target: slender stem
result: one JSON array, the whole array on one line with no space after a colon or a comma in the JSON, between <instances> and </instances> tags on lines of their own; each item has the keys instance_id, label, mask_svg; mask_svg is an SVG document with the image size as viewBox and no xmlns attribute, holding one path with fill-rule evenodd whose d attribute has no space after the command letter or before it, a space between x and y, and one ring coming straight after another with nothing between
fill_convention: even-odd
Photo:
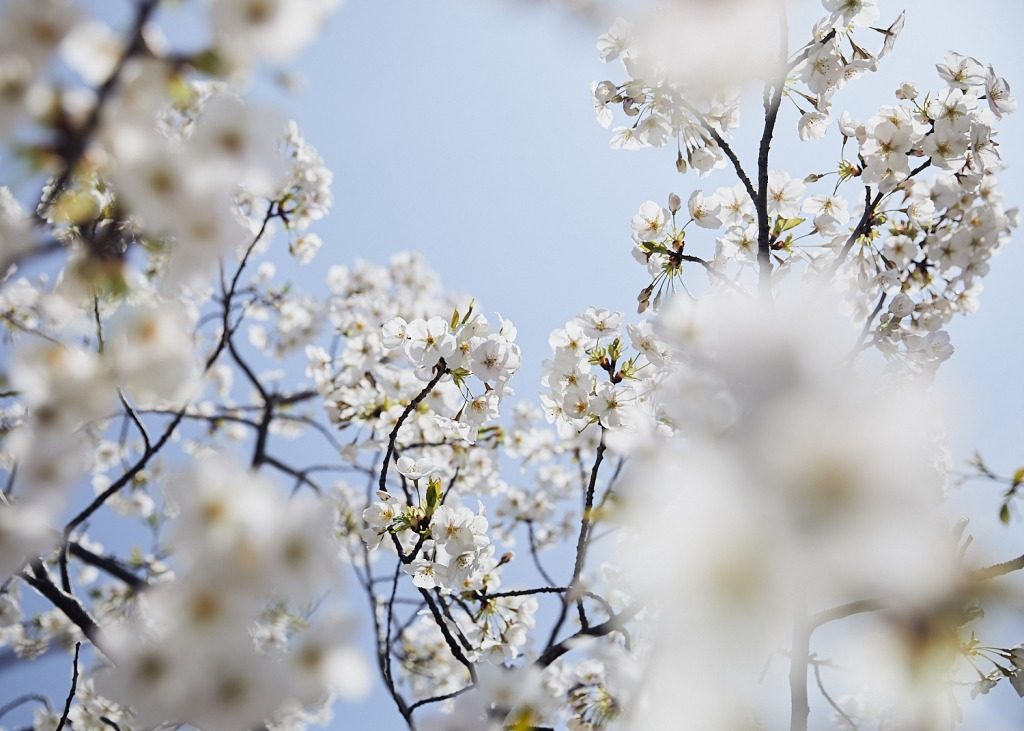
<instances>
[{"instance_id":1,"label":"slender stem","mask_svg":"<svg viewBox=\"0 0 1024 731\"><path fill-rule=\"evenodd\" d=\"M72 703L76 694L79 675L79 659L81 646L81 642L76 642L75 646L72 670L72 680L70 690L65 702L63 711L55 731L61 731L67 723Z\"/></svg>"},{"instance_id":2,"label":"slender stem","mask_svg":"<svg viewBox=\"0 0 1024 731\"><path fill-rule=\"evenodd\" d=\"M807 626L812 630L825 624L852 616L856 614L874 612L883 609L884 605L881 601L873 599L867 599L850 602L830 609L821 611L809 616L807 620Z\"/></svg>"},{"instance_id":3,"label":"slender stem","mask_svg":"<svg viewBox=\"0 0 1024 731\"><path fill-rule=\"evenodd\" d=\"M155 454L159 452L168 441L183 418L184 408L173 416L174 417L157 440L150 448L146 449L134 465L117 480L101 493L84 509L68 522L64 530L65 539L78 527L105 504L107 500L130 483L132 479L144 469Z\"/></svg>"},{"instance_id":4,"label":"slender stem","mask_svg":"<svg viewBox=\"0 0 1024 731\"><path fill-rule=\"evenodd\" d=\"M772 266L771 259L771 237L768 207L768 186L770 150L788 74L786 63L788 56L788 26L784 5L780 5L780 25L781 67L778 78L773 82L771 93L766 89L765 121L758 151L758 185L755 203L758 220L758 241L759 287L763 297L770 299Z\"/></svg>"},{"instance_id":5,"label":"slender stem","mask_svg":"<svg viewBox=\"0 0 1024 731\"><path fill-rule=\"evenodd\" d=\"M533 520L526 521L530 554L537 571L548 585L553 587L556 583L544 567L539 557L534 528Z\"/></svg>"},{"instance_id":6,"label":"slender stem","mask_svg":"<svg viewBox=\"0 0 1024 731\"><path fill-rule=\"evenodd\" d=\"M1013 572L1024 569L1024 554L1013 559L977 570L972 573L972 578L978 581L984 581L995 578L1000 577Z\"/></svg>"},{"instance_id":7,"label":"slender stem","mask_svg":"<svg viewBox=\"0 0 1024 731\"><path fill-rule=\"evenodd\" d=\"M428 591L420 587L419 591L439 628L453 656L468 670L473 684L477 682L476 670L473 664L466 656L447 623L443 614Z\"/></svg>"},{"instance_id":8,"label":"slender stem","mask_svg":"<svg viewBox=\"0 0 1024 731\"><path fill-rule=\"evenodd\" d=\"M736 153L728 142L711 123L707 121L703 114L684 100L683 105L700 123L731 162L740 181L753 201L757 201L757 192Z\"/></svg>"},{"instance_id":9,"label":"slender stem","mask_svg":"<svg viewBox=\"0 0 1024 731\"><path fill-rule=\"evenodd\" d=\"M824 698L849 726L849 731L858 731L858 727L853 720L827 691L822 680L820 670L821 662L813 662L812 667L818 689Z\"/></svg>"},{"instance_id":10,"label":"slender stem","mask_svg":"<svg viewBox=\"0 0 1024 731\"><path fill-rule=\"evenodd\" d=\"M230 339L232 331L229 325L229 317L232 307L232 301L236 293L241 274L246 266L253 251L258 243L266 233L270 220L279 214L277 204L272 202L268 207L260 227L245 252L233 276L229 286L224 290L223 299L223 312L221 320L221 336L216 347L207 359L206 364L207 370L213 365Z\"/></svg>"},{"instance_id":11,"label":"slender stem","mask_svg":"<svg viewBox=\"0 0 1024 731\"><path fill-rule=\"evenodd\" d=\"M387 492L387 477L391 459L395 452L397 439L401 428L411 413L433 390L448 371L443 359L441 359L436 367L436 371L433 377L427 384L410 402L403 411L389 435L388 443L382 463L378 484L379 491Z\"/></svg>"},{"instance_id":12,"label":"slender stem","mask_svg":"<svg viewBox=\"0 0 1024 731\"><path fill-rule=\"evenodd\" d=\"M586 618L582 606L582 600L576 596L585 562L592 525L592 512L594 496L598 474L605 452L605 429L602 425L600 439L596 452L595 461L592 468L584 499L583 513L578 537L572 578L569 583L569 589L565 594L559 616L552 630L547 643L548 649L553 646L565 621L569 604L574 600L578 602L581 622L586 630Z\"/></svg>"},{"instance_id":13,"label":"slender stem","mask_svg":"<svg viewBox=\"0 0 1024 731\"><path fill-rule=\"evenodd\" d=\"M635 603L604 622L581 630L575 634L547 648L534 663L539 667L546 667L576 646L577 640L589 637L603 637L614 631L622 631L625 624L644 608L640 603Z\"/></svg>"},{"instance_id":14,"label":"slender stem","mask_svg":"<svg viewBox=\"0 0 1024 731\"><path fill-rule=\"evenodd\" d=\"M457 697L473 689L475 686L471 684L453 692L424 699L418 701L412 704L409 708L410 712L425 705L452 699Z\"/></svg>"},{"instance_id":15,"label":"slender stem","mask_svg":"<svg viewBox=\"0 0 1024 731\"><path fill-rule=\"evenodd\" d=\"M0 707L0 718L15 709L30 702L37 702L44 706L49 712L50 708L50 700L41 694L30 693L16 698Z\"/></svg>"}]
</instances>

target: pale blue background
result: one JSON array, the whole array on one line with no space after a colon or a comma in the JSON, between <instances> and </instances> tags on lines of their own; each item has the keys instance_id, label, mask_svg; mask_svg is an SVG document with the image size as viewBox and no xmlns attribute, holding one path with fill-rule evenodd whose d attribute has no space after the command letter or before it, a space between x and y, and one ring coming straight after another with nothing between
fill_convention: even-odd
<instances>
[{"instance_id":1,"label":"pale blue background","mask_svg":"<svg viewBox=\"0 0 1024 731\"><path fill-rule=\"evenodd\" d=\"M612 151L592 115L588 85L594 79L623 77L619 66L603 67L593 47L597 32L566 11L547 8L544 3L479 0L348 0L318 42L292 65L309 83L287 105L336 174L334 214L316 228L326 243L315 264L302 274L319 289L327 265L363 258L381 262L406 247L423 251L450 287L476 294L488 312L498 312L518 324L524 359L517 392L528 399L536 392L548 332L588 305L599 304L631 312L645 273L630 259L629 220L643 199L663 200L670 190L686 195L698 179L674 172L672 150ZM979 312L951 328L958 352L939 379L957 390L958 416L950 427L955 459L960 462L978 446L991 464L1005 472L1024 464L1024 387L1021 380L1021 276L1024 271L1024 249L1019 241L993 262ZM1013 0L883 0L883 20L908 9L907 31L880 71L840 93L835 105L865 119L905 79L938 88L933 66L949 47L980 57L1024 90L1020 29L1024 26L1024 4ZM774 157L797 175L832 166L836 150L826 143L796 146L794 113L785 107ZM995 519L996 491L979 485L972 488L973 531L998 536L996 557L1024 551L1021 527L1002 528ZM67 660L61 657L38 662L29 673L0 673L0 702L23 689L50 688L59 700L66 691ZM364 704L339 708L332 729L402 729L388 697L376 691ZM1024 116L1015 116L1001 126L1002 151L1011 168L1002 176L1009 205L1024 198ZM740 153L751 162L756 121L749 118ZM1008 717L1024 718L1008 686L994 691L1006 700ZM793 38L802 38L813 17L794 18ZM1008 645L1024 640L1024 636L997 638ZM186 25L168 32L187 36Z\"/></svg>"}]
</instances>

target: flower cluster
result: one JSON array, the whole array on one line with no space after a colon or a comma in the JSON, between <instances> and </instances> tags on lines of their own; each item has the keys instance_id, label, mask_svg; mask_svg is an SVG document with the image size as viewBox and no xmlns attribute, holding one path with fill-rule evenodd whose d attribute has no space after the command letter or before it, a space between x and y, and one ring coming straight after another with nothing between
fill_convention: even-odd
<instances>
[{"instance_id":1,"label":"flower cluster","mask_svg":"<svg viewBox=\"0 0 1024 731\"><path fill-rule=\"evenodd\" d=\"M542 382L548 391L540 397L548 420L555 423L564 438L585 430L588 425L596 423L607 429L616 429L628 422L632 413L651 403L651 395L658 383L659 368L667 355L667 349L654 334L649 322L625 326L626 338L623 334L623 318L621 313L592 307L551 334L549 340L554 356L545 363L546 369Z\"/></svg>"},{"instance_id":2,"label":"flower cluster","mask_svg":"<svg viewBox=\"0 0 1024 731\"><path fill-rule=\"evenodd\" d=\"M836 171L796 178L783 170L768 170L764 208L739 162L735 161L741 181L710 194L695 189L685 204L673 193L664 207L653 201L644 202L632 221L634 257L647 268L652 282L639 293L639 310L657 309L667 294L676 290L691 264L706 270L713 286L741 285L743 273L776 262L784 271L804 263L811 278L838 276L844 283L852 311L865 320L872 343L888 356L930 370L950 356L952 348L945 328L955 314L973 312L992 256L1005 244L1018 221L1017 208L1005 209L995 175L1001 167L995 124L1017 106L1006 81L974 59L951 52L937 70L948 88L922 96L914 84L904 83L896 93L899 103L883 107L865 123L856 122L844 112L839 123L843 157ZM824 55L839 58L839 26L873 21L866 4L836 6L802 68L809 69ZM813 81L821 100L831 95L839 81L852 75L839 69L833 81ZM720 232L711 248L696 239L700 228ZM800 95L791 79L781 93ZM851 139L857 143L856 156L847 149ZM886 32L891 40L901 23ZM860 185L860 192L846 192L846 188Z\"/></svg>"},{"instance_id":3,"label":"flower cluster","mask_svg":"<svg viewBox=\"0 0 1024 731\"><path fill-rule=\"evenodd\" d=\"M171 302L124 306L114 315L102 354L70 343L42 340L27 343L14 353L9 372L11 385L20 397L21 414L5 445L5 459L18 465L20 491L15 499L0 503L0 519L8 528L0 533L4 548L4 562L0 566L0 575L6 577L55 540L48 525L65 507L67 490L86 468L91 441L85 431L92 422L106 417L116 404L118 393L145 408L177 404L190 397L197 383L198 367L186 316Z\"/></svg>"},{"instance_id":4,"label":"flower cluster","mask_svg":"<svg viewBox=\"0 0 1024 731\"><path fill-rule=\"evenodd\" d=\"M336 549L331 528L333 517L314 500L286 501L277 495L274 485L232 463L211 457L199 460L192 472L167 481L166 492L175 512L168 537L176 556L176 578L139 596L139 610L129 621L106 628L98 643L115 665L97 675L98 692L130 706L135 724L146 727L168 718L187 720L206 730L254 726L279 715L286 703L321 705L336 691L354 692L364 683L353 660L344 622L322 618L311 624L303 616L311 602L319 600L337 579Z\"/></svg>"},{"instance_id":5,"label":"flower cluster","mask_svg":"<svg viewBox=\"0 0 1024 731\"><path fill-rule=\"evenodd\" d=\"M1018 209L1005 209L995 173L1001 168L994 124L1016 106L1006 82L971 58L949 54L939 70L949 87L919 100L918 91L905 84L898 94L904 101L898 106L886 107L863 125L845 119L844 132L859 141L863 183L877 189L865 214L869 224L880 227L861 232L846 272L863 311L877 300L888 305L875 330L874 341L881 349L927 365L942 361L953 352L943 329L955 315L974 312L991 257L1004 246L1018 222ZM914 176L928 165L943 171L927 182ZM912 157L924 158L924 162L910 170ZM852 173L858 172L854 163L847 163ZM983 108L979 96L988 102Z\"/></svg>"},{"instance_id":6,"label":"flower cluster","mask_svg":"<svg viewBox=\"0 0 1024 731\"><path fill-rule=\"evenodd\" d=\"M749 300L723 294L692 302L679 296L659 317L659 329L673 349L677 364L664 399L676 436L648 439L633 453L623 488L643 549L637 552L633 572L639 591L666 609L657 633L661 645L650 656L655 668L650 707L640 713L639 727L662 727L672 712L668 698L686 701L690 717L706 727L723 728L749 714L770 712L771 705L756 690L760 664L748 658L770 656L773 647L786 644L794 619L855 597L869 596L908 615L929 611L958 587L953 533L937 510L943 489L941 457L919 394L910 381L880 393L877 384L861 382L842 366L851 325L825 315L834 295L800 291L768 313ZM672 516L677 529L669 533L647 530L651 500ZM719 392L718 398L699 405L687 398L695 381ZM948 689L939 682L934 686L908 688L908 697L941 697ZM910 700L899 711L939 714L940 703L917 709ZM936 728L933 714L920 717L918 727ZM870 667L882 667L895 658L874 656ZM672 563L653 570L650 555Z\"/></svg>"},{"instance_id":7,"label":"flower cluster","mask_svg":"<svg viewBox=\"0 0 1024 731\"><path fill-rule=\"evenodd\" d=\"M728 163L723 145L740 122L739 100L745 81L771 74L767 81L776 85L776 94L788 96L798 107L811 103L812 111L803 111L799 125L802 139L821 138L828 124L832 96L848 81L876 69L878 61L890 53L905 21L902 15L887 28L871 28L883 37L883 46L877 54L866 50L856 38L858 28L869 27L879 19L877 3L824 0L828 14L816 24L811 41L793 57L778 58L776 9L766 3L744 0L720 6L685 1L676 7L659 8L655 16L638 25L619 17L596 44L602 61L621 60L629 77L623 84L605 80L591 85L598 122L608 128L614 119L612 108L619 105L631 124L615 128L611 145L616 148L662 147L675 141L678 151L676 164L681 173L692 167L703 176Z\"/></svg>"},{"instance_id":8,"label":"flower cluster","mask_svg":"<svg viewBox=\"0 0 1024 731\"><path fill-rule=\"evenodd\" d=\"M296 258L309 262L321 243L307 228L331 208L331 175L313 147L273 109L246 103L247 74L262 61L280 62L311 41L337 2L216 0L206 3L210 47L178 49L160 33L157 1L138 2L123 37L71 1L5 3L0 22L0 141L20 180L47 179L37 199L0 187L0 310L11 350L3 365L1 463L8 474L0 501L0 644L29 659L57 645L74 652L75 688L63 718L40 712L37 724L130 728L186 721L206 729L272 724L293 729L320 719L333 694L360 691L365 677L361 662L348 647L348 621L314 609L337 584L339 552L334 513L317 497L286 501L264 474L206 456L221 435L234 445L257 434L253 470L284 463L266 452L269 437L294 436L301 421L286 413L290 402L250 370L236 333L246 318L276 319L274 337L248 333L272 357L281 357L318 335L326 306L273 285L268 263L248 282L242 270L263 251L278 220L286 227ZM135 521L152 540L148 549L120 529L107 547L90 536L94 515L103 508ZM263 424L249 420L250 405L233 402L234 368L245 375L266 413ZM29 279L21 265L62 251L61 266ZM29 586L54 604L44 610L21 597ZM93 493L83 507L67 512L79 499L90 475ZM170 470L165 460L172 454L194 468ZM88 640L103 654L77 651Z\"/></svg>"}]
</instances>

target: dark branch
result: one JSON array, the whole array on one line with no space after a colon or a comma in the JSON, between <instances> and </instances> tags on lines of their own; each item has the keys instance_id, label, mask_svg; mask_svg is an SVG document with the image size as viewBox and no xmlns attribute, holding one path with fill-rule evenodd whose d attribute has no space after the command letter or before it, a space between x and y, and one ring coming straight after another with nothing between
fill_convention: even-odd
<instances>
[{"instance_id":1,"label":"dark branch","mask_svg":"<svg viewBox=\"0 0 1024 731\"><path fill-rule=\"evenodd\" d=\"M75 646L72 670L72 680L70 689L66 699L63 711L55 731L61 731L67 723L72 703L76 694L79 675L79 659L81 643L77 642Z\"/></svg>"}]
</instances>

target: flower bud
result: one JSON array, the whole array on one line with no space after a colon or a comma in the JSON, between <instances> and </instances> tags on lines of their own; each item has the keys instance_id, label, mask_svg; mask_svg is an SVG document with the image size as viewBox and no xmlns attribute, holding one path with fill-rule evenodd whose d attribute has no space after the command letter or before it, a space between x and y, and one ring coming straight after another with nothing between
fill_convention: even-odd
<instances>
[{"instance_id":1,"label":"flower bud","mask_svg":"<svg viewBox=\"0 0 1024 731\"><path fill-rule=\"evenodd\" d=\"M687 170L687 164L685 159L680 151L677 157L676 164L677 171L684 174Z\"/></svg>"},{"instance_id":2,"label":"flower bud","mask_svg":"<svg viewBox=\"0 0 1024 731\"><path fill-rule=\"evenodd\" d=\"M671 213L674 214L678 212L681 208L682 204L681 199L678 195L674 193L670 193L668 200L668 207Z\"/></svg>"}]
</instances>

